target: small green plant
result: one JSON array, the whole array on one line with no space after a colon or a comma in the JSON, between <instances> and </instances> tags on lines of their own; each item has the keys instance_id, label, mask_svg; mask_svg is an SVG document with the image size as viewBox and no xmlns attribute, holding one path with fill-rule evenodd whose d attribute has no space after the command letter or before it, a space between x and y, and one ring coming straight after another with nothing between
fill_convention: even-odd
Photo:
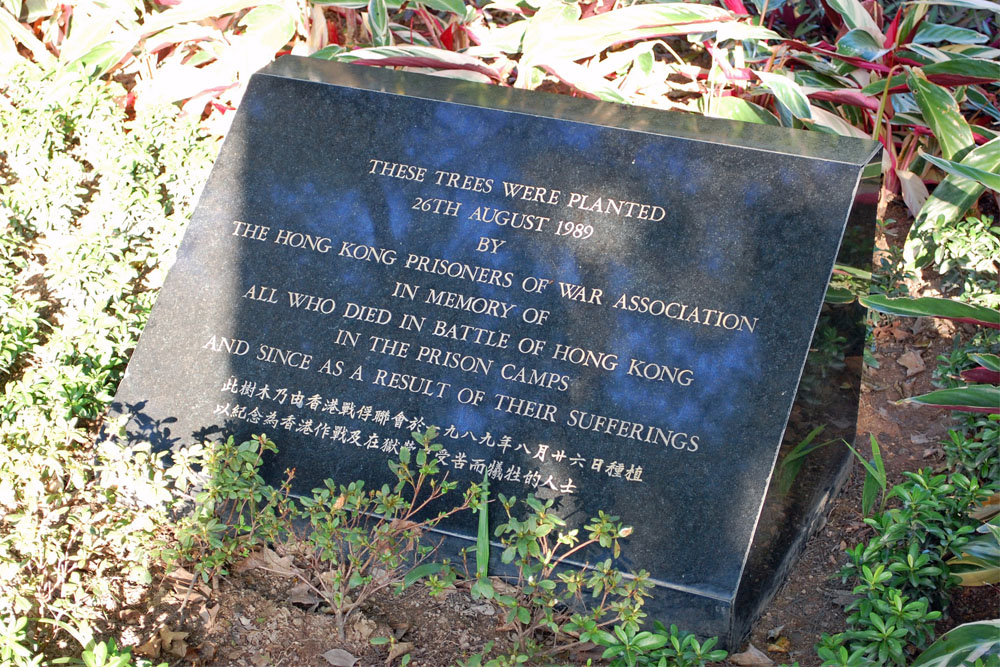
<instances>
[{"instance_id":1,"label":"small green plant","mask_svg":"<svg viewBox=\"0 0 1000 667\"><path fill-rule=\"evenodd\" d=\"M870 292L888 297L899 297L908 295L907 281L915 278L915 273L906 263L903 257L903 252L901 247L889 244L887 248L877 254L876 266L871 275ZM877 313L873 316L878 317Z\"/></svg>"},{"instance_id":2,"label":"small green plant","mask_svg":"<svg viewBox=\"0 0 1000 667\"><path fill-rule=\"evenodd\" d=\"M860 596L847 606L847 631L833 635L824 635L816 650L826 665L851 666L871 663L905 665L910 657L906 647L924 648L933 638L934 623L942 613L935 609L947 603L948 589L960 580L952 574L947 558L953 553L961 553L975 529L967 515L990 494L975 480L955 472L949 477L925 470L904 473L908 480L892 488L882 501L898 502L898 507L892 507L864 520L875 534L871 540L847 550L848 563L841 572L844 580L854 579L853 595ZM884 479L884 469L865 462L870 477ZM880 459L876 442L873 437L873 454Z\"/></svg>"},{"instance_id":3,"label":"small green plant","mask_svg":"<svg viewBox=\"0 0 1000 667\"><path fill-rule=\"evenodd\" d=\"M616 559L620 552L619 540L631 534L632 529L619 523L617 518L601 513L584 525L586 539L582 538L578 529L566 530L566 523L554 513L552 499L544 501L530 495L522 502L527 511L523 520L513 514L518 499L500 494L498 499L507 516L507 521L497 526L494 532L502 548L500 561L514 568L516 575L511 578L513 586L498 589L489 579L479 578L472 590L473 596L491 599L506 612L506 621L513 626L518 653L531 657L550 656L569 647L565 639L568 633L579 633L579 641L589 641L603 627L621 622L636 631L644 615L641 606L649 588L648 573L641 571L633 577L625 577L610 558L596 563L590 568L566 568L563 572L558 569L569 557L588 547L599 546L611 551ZM600 601L588 612L568 613L564 607L581 601L584 595ZM477 556L487 549L480 543L477 547Z\"/></svg>"},{"instance_id":4,"label":"small green plant","mask_svg":"<svg viewBox=\"0 0 1000 667\"><path fill-rule=\"evenodd\" d=\"M949 466L959 472L982 479L1000 479L1000 415L984 415L974 414L966 417L965 428L950 430L943 446Z\"/></svg>"},{"instance_id":5,"label":"small green plant","mask_svg":"<svg viewBox=\"0 0 1000 667\"><path fill-rule=\"evenodd\" d=\"M391 586L406 586L425 578L432 593L444 591L456 577L449 565L429 561L437 546L428 542L424 535L448 516L469 509L480 495L478 485L471 485L456 505L433 514L428 509L457 488L457 483L443 477L437 454L442 445L433 442L437 432L433 426L423 433L412 433L418 448L401 447L398 460L388 462L397 482L370 490L360 481L343 484L328 480L310 496L296 500L291 494L291 475L277 489L267 484L258 472L266 453L277 451L276 445L262 435L237 445L233 439L185 452L179 465L185 472L200 468L202 473L174 472L175 477L201 483L204 488L193 497L193 507L176 530L176 544L164 551L171 561L188 564L204 578L226 572L229 566L258 549L274 547L302 563L303 567L285 565L285 573L302 581L333 613L341 639L353 614L379 591ZM310 528L301 534L294 529L295 521L306 521Z\"/></svg>"},{"instance_id":6,"label":"small green plant","mask_svg":"<svg viewBox=\"0 0 1000 667\"><path fill-rule=\"evenodd\" d=\"M145 659L134 659L129 649L120 649L114 639L98 640L91 626L85 622L77 626L57 620L45 619L38 620L37 624L58 626L74 639L81 647L80 658L59 658L47 663L43 653L39 652L31 639L29 631L29 620L24 617L16 617L6 621L0 621L0 664L11 667L40 667L47 664L70 665L81 665L85 667L152 667L152 663ZM161 663L156 667L167 667L166 663Z\"/></svg>"},{"instance_id":7,"label":"small green plant","mask_svg":"<svg viewBox=\"0 0 1000 667\"><path fill-rule=\"evenodd\" d=\"M620 541L632 533L632 528L622 525L617 518L600 512L580 529L569 529L553 508L553 499L542 500L530 494L521 502L501 494L497 497L508 518L493 530L499 542L501 563L514 569L508 583L491 580L485 573L491 547L485 527L486 498L480 498L480 534L476 545L477 569L472 591L473 598L488 598L506 612L505 620L514 630L515 651L486 661L489 667L549 661L583 643L591 642L606 646L604 657L614 665L656 664L687 667L723 659L726 652L714 650L715 637L701 645L694 636L656 623L652 631L640 627L646 615L641 608L651 585L644 570L628 577L614 565L620 553ZM613 556L589 565L579 566L570 558L589 548L602 548ZM480 665L488 651L471 658L467 665ZM524 512L523 518L514 513L519 505Z\"/></svg>"},{"instance_id":8,"label":"small green plant","mask_svg":"<svg viewBox=\"0 0 1000 667\"><path fill-rule=\"evenodd\" d=\"M612 667L630 667L652 665L659 667L702 667L709 663L724 660L727 655L727 651L714 649L717 638L710 638L701 643L692 633L682 632L674 624L668 629L657 620L652 631L638 631L631 626L615 625L612 633L600 631L595 639L598 644L607 647L602 656L603 659L609 660Z\"/></svg>"},{"instance_id":9,"label":"small green plant","mask_svg":"<svg viewBox=\"0 0 1000 667\"><path fill-rule=\"evenodd\" d=\"M28 630L28 617L11 616L6 618L0 618L0 664L16 667L34 667L40 665L45 656L36 652L35 647Z\"/></svg>"},{"instance_id":10,"label":"small green plant","mask_svg":"<svg viewBox=\"0 0 1000 667\"><path fill-rule=\"evenodd\" d=\"M842 572L844 579L861 576L867 567L872 573L881 566L888 587L896 588L915 599L926 597L936 602L946 600L946 588L954 583L944 559L952 550L960 548L975 530L967 518L969 511L989 494L977 481L956 473L949 477L924 470L916 472L905 472L908 481L893 487L888 496L889 500L898 500L899 505L865 520L876 534L870 541L848 550L849 561Z\"/></svg>"},{"instance_id":11,"label":"small green plant","mask_svg":"<svg viewBox=\"0 0 1000 667\"><path fill-rule=\"evenodd\" d=\"M194 572L206 582L218 574L226 574L228 565L248 556L252 550L282 537L292 511L288 498L290 476L278 490L266 483L258 472L266 452L277 452L277 446L264 436L256 436L250 440L239 444L231 437L224 441L191 447L176 454L172 473L176 480L174 489L181 496L197 486L201 487L191 499L191 508L180 520L161 553L168 563L180 560L190 564Z\"/></svg>"},{"instance_id":12,"label":"small green plant","mask_svg":"<svg viewBox=\"0 0 1000 667\"><path fill-rule=\"evenodd\" d=\"M470 508L479 496L478 485L470 485L457 505L428 515L427 508L457 488L457 483L442 476L440 459L435 456L442 446L433 442L438 430L430 426L425 432L411 434L419 446L414 455L406 446L400 449L398 461L390 461L389 465L397 480L393 487L387 484L378 489L366 490L361 482L337 485L328 480L323 488L314 490L312 497L302 499L302 509L293 515L308 519L312 530L291 549L304 557L309 572L316 572L318 576L299 575L329 606L335 617L339 633L344 637L344 628L351 615L380 590L393 585L412 582L414 569L426 565L418 573L445 572L431 591L442 591L452 579L449 569L427 562L437 548L422 537L447 517Z\"/></svg>"}]
</instances>

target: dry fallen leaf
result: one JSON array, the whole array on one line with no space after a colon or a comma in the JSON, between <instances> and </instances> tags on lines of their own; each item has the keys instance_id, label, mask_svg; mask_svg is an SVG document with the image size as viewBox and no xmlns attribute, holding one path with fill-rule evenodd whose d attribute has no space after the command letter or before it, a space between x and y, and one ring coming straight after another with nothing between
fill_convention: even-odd
<instances>
[{"instance_id":1,"label":"dry fallen leaf","mask_svg":"<svg viewBox=\"0 0 1000 667\"><path fill-rule=\"evenodd\" d=\"M145 643L139 646L134 649L135 653L141 656L149 658L158 658L160 655L160 648L161 644L159 638L154 636Z\"/></svg>"},{"instance_id":2,"label":"dry fallen leaf","mask_svg":"<svg viewBox=\"0 0 1000 667\"><path fill-rule=\"evenodd\" d=\"M353 621L347 630L347 637L349 641L363 642L367 642L377 628L376 623L366 617L362 614L356 612Z\"/></svg>"},{"instance_id":3,"label":"dry fallen leaf","mask_svg":"<svg viewBox=\"0 0 1000 667\"><path fill-rule=\"evenodd\" d=\"M165 580L173 584L179 584L186 587L192 585L195 578L193 574L183 568L176 568L166 575Z\"/></svg>"},{"instance_id":4,"label":"dry fallen leaf","mask_svg":"<svg viewBox=\"0 0 1000 667\"><path fill-rule=\"evenodd\" d=\"M757 666L766 666L774 664L772 660L765 654L751 644L749 644L747 650L741 653L731 655L728 659L731 663L736 665Z\"/></svg>"},{"instance_id":5,"label":"dry fallen leaf","mask_svg":"<svg viewBox=\"0 0 1000 667\"><path fill-rule=\"evenodd\" d=\"M199 615L205 630L210 631L214 626L218 615L222 605L218 603L213 607L204 606Z\"/></svg>"},{"instance_id":6,"label":"dry fallen leaf","mask_svg":"<svg viewBox=\"0 0 1000 667\"><path fill-rule=\"evenodd\" d=\"M357 661L357 659L353 655L346 651L341 649L331 649L320 656L334 667L353 667Z\"/></svg>"},{"instance_id":7,"label":"dry fallen leaf","mask_svg":"<svg viewBox=\"0 0 1000 667\"><path fill-rule=\"evenodd\" d=\"M300 569L294 566L291 555L282 557L269 548L265 547L259 551L252 554L236 566L235 571L240 574L256 568L260 568L278 575L288 577L295 577L302 573Z\"/></svg>"},{"instance_id":8,"label":"dry fallen leaf","mask_svg":"<svg viewBox=\"0 0 1000 667\"><path fill-rule=\"evenodd\" d=\"M168 627L164 626L159 629L159 635L162 652L169 653L179 658L185 657L187 651L187 645L185 641L189 633L183 632L171 631Z\"/></svg>"},{"instance_id":9,"label":"dry fallen leaf","mask_svg":"<svg viewBox=\"0 0 1000 667\"><path fill-rule=\"evenodd\" d=\"M906 368L908 378L926 369L925 363L919 353L914 350L910 349L897 359L897 363Z\"/></svg>"},{"instance_id":10,"label":"dry fallen leaf","mask_svg":"<svg viewBox=\"0 0 1000 667\"><path fill-rule=\"evenodd\" d=\"M504 581L499 577L489 577L494 591L503 595L508 595L512 596L520 593L519 589Z\"/></svg>"},{"instance_id":11,"label":"dry fallen leaf","mask_svg":"<svg viewBox=\"0 0 1000 667\"><path fill-rule=\"evenodd\" d=\"M286 595L288 601L294 604L298 604L306 606L311 606L320 603L322 600L317 596L313 592L309 585L305 583L300 583L289 589Z\"/></svg>"},{"instance_id":12,"label":"dry fallen leaf","mask_svg":"<svg viewBox=\"0 0 1000 667\"><path fill-rule=\"evenodd\" d=\"M192 603L198 603L207 599L201 593L190 588L189 590L177 591L167 594L162 599L163 603L168 604L184 605Z\"/></svg>"},{"instance_id":13,"label":"dry fallen leaf","mask_svg":"<svg viewBox=\"0 0 1000 667\"><path fill-rule=\"evenodd\" d=\"M413 650L413 644L409 642L401 642L394 645L389 652L388 661L390 662L395 659L405 655Z\"/></svg>"}]
</instances>

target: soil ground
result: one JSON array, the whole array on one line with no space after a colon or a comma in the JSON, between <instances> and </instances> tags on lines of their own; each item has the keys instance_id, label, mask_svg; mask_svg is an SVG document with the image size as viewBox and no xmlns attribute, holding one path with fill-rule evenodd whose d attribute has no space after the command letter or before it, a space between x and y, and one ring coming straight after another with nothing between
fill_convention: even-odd
<instances>
[{"instance_id":1,"label":"soil ground","mask_svg":"<svg viewBox=\"0 0 1000 667\"><path fill-rule=\"evenodd\" d=\"M501 613L490 603L473 599L464 585L433 599L418 584L397 598L388 592L374 600L348 627L346 641L338 640L333 617L312 610L293 579L255 569L221 578L211 586L191 584L183 575L164 578L148 600L122 612L123 639L144 654L177 664L263 666L399 665L399 657L408 652L413 666L443 667L467 658L492 640L499 649L511 642ZM875 435L881 445L890 485L902 481L904 471L922 468L943 469L946 463L940 444L955 421L948 412L896 403L899 399L931 390L936 357L950 350L956 335L969 338L975 330L943 321L903 319L876 331L878 368L865 367L858 425L857 446L867 448L869 434ZM843 606L851 600L850 584L842 582L837 573L846 561L844 549L871 537L860 510L863 470L858 465L831 509L827 521L810 540L789 577L755 625L748 643L766 656L758 664L798 663L802 667L817 667L820 663L813 648L823 634L844 630ZM958 589L938 628L940 633L962 622L1000 616L1000 588ZM600 649L595 648L568 656L573 664L599 663ZM397 647L390 657L390 645L371 646L371 638L392 637ZM927 294L932 284L911 285L913 293ZM897 238L905 238L905 229L897 230Z\"/></svg>"}]
</instances>

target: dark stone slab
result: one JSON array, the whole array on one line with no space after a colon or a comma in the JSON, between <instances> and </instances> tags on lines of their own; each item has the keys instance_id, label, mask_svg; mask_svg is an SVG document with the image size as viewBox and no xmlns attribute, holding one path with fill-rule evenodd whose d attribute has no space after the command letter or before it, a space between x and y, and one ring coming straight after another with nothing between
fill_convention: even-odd
<instances>
[{"instance_id":1,"label":"dark stone slab","mask_svg":"<svg viewBox=\"0 0 1000 667\"><path fill-rule=\"evenodd\" d=\"M604 510L637 527L622 555L629 568L649 570L659 587L649 615L733 644L771 596L848 468L848 450L838 444L811 453L797 474L778 457L825 424L817 442L854 435L864 319L856 304L822 305L835 262L870 269L874 196L860 175L877 151L871 142L296 58L283 58L254 76L115 401L115 412L130 412L129 437L167 448L218 435L268 433L282 450L266 467L272 478L295 467L297 492L307 493L324 479L383 481L388 458L422 425L439 425L449 475L465 481L491 476L495 492L556 498L558 510L572 524ZM469 514L448 524L456 544L475 537L477 519Z\"/></svg>"}]
</instances>

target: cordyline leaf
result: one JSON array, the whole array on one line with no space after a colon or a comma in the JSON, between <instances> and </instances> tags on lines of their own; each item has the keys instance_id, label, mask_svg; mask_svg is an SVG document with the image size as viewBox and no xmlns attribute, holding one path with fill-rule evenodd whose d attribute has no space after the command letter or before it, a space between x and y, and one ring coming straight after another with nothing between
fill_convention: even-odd
<instances>
[{"instance_id":1,"label":"cordyline leaf","mask_svg":"<svg viewBox=\"0 0 1000 667\"><path fill-rule=\"evenodd\" d=\"M992 83L1000 81L1000 62L983 59L956 57L955 59L932 63L920 68L930 81L939 85L951 87L959 85L980 84Z\"/></svg>"},{"instance_id":2,"label":"cordyline leaf","mask_svg":"<svg viewBox=\"0 0 1000 667\"><path fill-rule=\"evenodd\" d=\"M835 263L834 268L834 273L849 275L866 280L872 280L872 272L867 270L839 263Z\"/></svg>"},{"instance_id":3,"label":"cordyline leaf","mask_svg":"<svg viewBox=\"0 0 1000 667\"><path fill-rule=\"evenodd\" d=\"M481 57L497 57L502 54L519 54L522 50L522 44L526 29L531 21L523 20L514 22L508 25L490 30L481 36L479 45L471 47L466 51L466 55Z\"/></svg>"},{"instance_id":4,"label":"cordyline leaf","mask_svg":"<svg viewBox=\"0 0 1000 667\"><path fill-rule=\"evenodd\" d=\"M913 40L914 43L923 44L942 42L949 44L980 44L988 42L988 37L974 30L944 24L926 23L920 25Z\"/></svg>"},{"instance_id":5,"label":"cordyline leaf","mask_svg":"<svg viewBox=\"0 0 1000 667\"><path fill-rule=\"evenodd\" d=\"M829 286L824 299L825 303L834 304L844 304L853 302L855 297L853 293L848 289L843 287Z\"/></svg>"},{"instance_id":6,"label":"cordyline leaf","mask_svg":"<svg viewBox=\"0 0 1000 667\"><path fill-rule=\"evenodd\" d=\"M107 52L112 49L111 44L120 43L125 55L138 40L140 35L137 22L129 12L101 3L83 3L73 11L71 29L59 47L59 57L64 64L73 61L78 68L88 58L94 65L110 57Z\"/></svg>"},{"instance_id":7,"label":"cordyline leaf","mask_svg":"<svg viewBox=\"0 0 1000 667\"><path fill-rule=\"evenodd\" d=\"M570 22L560 9L567 3L555 2L547 5L529 20L533 23L545 11L546 23L552 15L564 19L549 25L539 25L540 39L529 45L528 35L534 31L534 26L529 26L524 43L525 55L536 65L543 64L548 58L575 61L592 56L614 46L631 42L665 36L713 32L726 23L734 21L735 17L723 8L691 3L669 3L629 6ZM575 13L579 17L579 8L574 3Z\"/></svg>"},{"instance_id":8,"label":"cordyline leaf","mask_svg":"<svg viewBox=\"0 0 1000 667\"><path fill-rule=\"evenodd\" d=\"M321 6L334 6L349 9L362 9L367 7L367 0L310 0L310 4ZM386 3L387 8L393 10L398 10L402 4L402 0L387 0Z\"/></svg>"},{"instance_id":9,"label":"cordyline leaf","mask_svg":"<svg viewBox=\"0 0 1000 667\"><path fill-rule=\"evenodd\" d=\"M981 353L973 353L968 356L974 361L989 370L996 372L1000 372L1000 356L991 354ZM998 502L1000 502L1000 496L998 496Z\"/></svg>"},{"instance_id":10,"label":"cordyline leaf","mask_svg":"<svg viewBox=\"0 0 1000 667\"><path fill-rule=\"evenodd\" d=\"M392 47L376 47L359 49L334 55L327 59L357 64L379 66L402 66L438 69L462 69L481 73L495 81L502 80L498 72L477 59L457 53L440 49L417 46L396 46Z\"/></svg>"},{"instance_id":11,"label":"cordyline leaf","mask_svg":"<svg viewBox=\"0 0 1000 667\"><path fill-rule=\"evenodd\" d=\"M967 101L972 107L989 115L996 121L1000 122L1000 111L980 87L976 86L969 86L966 90ZM977 125L977 131L981 130L981 125Z\"/></svg>"},{"instance_id":12,"label":"cordyline leaf","mask_svg":"<svg viewBox=\"0 0 1000 667\"><path fill-rule=\"evenodd\" d=\"M745 16L750 14L741 0L722 0L725 7L735 14Z\"/></svg>"},{"instance_id":13,"label":"cordyline leaf","mask_svg":"<svg viewBox=\"0 0 1000 667\"><path fill-rule=\"evenodd\" d=\"M347 51L345 47L335 44L331 44L309 55L309 57L318 59L329 60L336 60L337 56L341 55Z\"/></svg>"},{"instance_id":14,"label":"cordyline leaf","mask_svg":"<svg viewBox=\"0 0 1000 667\"><path fill-rule=\"evenodd\" d=\"M129 54L135 44L134 40L127 39L123 41L108 41L97 45L65 66L65 70L76 70L92 78L96 79L104 74Z\"/></svg>"},{"instance_id":15,"label":"cordyline leaf","mask_svg":"<svg viewBox=\"0 0 1000 667\"><path fill-rule=\"evenodd\" d=\"M781 40L781 35L769 29L751 23L733 22L721 23L716 30L716 38L717 42L722 42L726 40L735 40L739 41L748 40Z\"/></svg>"},{"instance_id":16,"label":"cordyline leaf","mask_svg":"<svg viewBox=\"0 0 1000 667\"><path fill-rule=\"evenodd\" d=\"M964 381L971 383L988 384L1000 384L1000 372L980 366L975 368L960 372L960 375Z\"/></svg>"},{"instance_id":17,"label":"cordyline leaf","mask_svg":"<svg viewBox=\"0 0 1000 667\"><path fill-rule=\"evenodd\" d=\"M864 306L881 313L897 316L910 317L936 317L1000 329L1000 311L994 309L936 297L906 298L890 298L883 295L869 295L859 299Z\"/></svg>"},{"instance_id":18,"label":"cordyline leaf","mask_svg":"<svg viewBox=\"0 0 1000 667\"><path fill-rule=\"evenodd\" d=\"M911 41L915 31L923 21L929 9L928 5L925 5L909 3L900 7L897 12L903 12L903 18L897 30L895 38L895 45L901 46Z\"/></svg>"},{"instance_id":19,"label":"cordyline leaf","mask_svg":"<svg viewBox=\"0 0 1000 667\"><path fill-rule=\"evenodd\" d=\"M896 175L899 181L904 202L912 216L916 216L924 205L929 196L929 192L921 177L913 172L904 169L896 168Z\"/></svg>"},{"instance_id":20,"label":"cordyline leaf","mask_svg":"<svg viewBox=\"0 0 1000 667\"><path fill-rule=\"evenodd\" d=\"M400 43L430 47L430 42L419 33L407 26L392 22L389 22L389 28L398 43Z\"/></svg>"},{"instance_id":21,"label":"cordyline leaf","mask_svg":"<svg viewBox=\"0 0 1000 667\"><path fill-rule=\"evenodd\" d=\"M40 40L36 38L32 32L18 21L6 8L0 6L0 30L5 30L17 41L30 50L36 61L46 67L54 66L56 59Z\"/></svg>"},{"instance_id":22,"label":"cordyline leaf","mask_svg":"<svg viewBox=\"0 0 1000 667\"><path fill-rule=\"evenodd\" d=\"M593 74L588 68L569 61L554 62L550 61L541 67L561 81L589 98L621 103L628 103L629 99L617 88L605 78Z\"/></svg>"},{"instance_id":23,"label":"cordyline leaf","mask_svg":"<svg viewBox=\"0 0 1000 667\"><path fill-rule=\"evenodd\" d=\"M959 578L958 585L966 587L975 587L989 585L995 585L1000 583L1000 566L982 561L968 561L964 559L953 559L946 562L952 569L949 573ZM975 569L959 571L954 570L956 565L967 565ZM963 662L958 665L972 664Z\"/></svg>"},{"instance_id":24,"label":"cordyline leaf","mask_svg":"<svg viewBox=\"0 0 1000 667\"><path fill-rule=\"evenodd\" d=\"M849 31L837 41L837 51L846 55L859 57L870 62L876 61L889 51L881 46L870 33L861 29L855 29Z\"/></svg>"},{"instance_id":25,"label":"cordyline leaf","mask_svg":"<svg viewBox=\"0 0 1000 667\"><path fill-rule=\"evenodd\" d=\"M983 354L969 354L970 358L981 365L979 367L964 371L960 374L963 380L971 383L992 384L1000 384L1000 356L982 353Z\"/></svg>"},{"instance_id":26,"label":"cordyline leaf","mask_svg":"<svg viewBox=\"0 0 1000 667\"><path fill-rule=\"evenodd\" d=\"M990 172L960 163L926 154L922 154L923 158L949 174L974 180L978 182L986 188L1000 192L1000 174Z\"/></svg>"},{"instance_id":27,"label":"cordyline leaf","mask_svg":"<svg viewBox=\"0 0 1000 667\"><path fill-rule=\"evenodd\" d=\"M535 81L537 72L534 67L546 52L548 41L551 35L560 33L578 22L581 10L578 5L561 2L553 2L543 7L529 20L523 34L521 45L524 54L520 61L515 86L521 88L532 88ZM557 55L551 59L560 60Z\"/></svg>"},{"instance_id":28,"label":"cordyline leaf","mask_svg":"<svg viewBox=\"0 0 1000 667\"><path fill-rule=\"evenodd\" d=\"M419 4L425 5L427 7L434 10L453 13L462 18L466 17L467 13L466 6L462 0L419 0Z\"/></svg>"},{"instance_id":29,"label":"cordyline leaf","mask_svg":"<svg viewBox=\"0 0 1000 667\"><path fill-rule=\"evenodd\" d=\"M753 73L759 78L761 82L795 117L802 119L811 119L812 115L807 97L797 82L790 78L776 73L760 71Z\"/></svg>"},{"instance_id":30,"label":"cordyline leaf","mask_svg":"<svg viewBox=\"0 0 1000 667\"><path fill-rule=\"evenodd\" d=\"M877 113L879 106L879 101L874 97L863 94L860 90L838 89L826 89L804 86L802 88L810 99L826 101L868 109ZM890 111L887 107L886 112Z\"/></svg>"},{"instance_id":31,"label":"cordyline leaf","mask_svg":"<svg viewBox=\"0 0 1000 667\"><path fill-rule=\"evenodd\" d=\"M958 665L973 665L977 658L1000 654L1000 619L995 619L963 624L946 633L932 644L911 663L911 667L954 667Z\"/></svg>"},{"instance_id":32,"label":"cordyline leaf","mask_svg":"<svg viewBox=\"0 0 1000 667\"><path fill-rule=\"evenodd\" d=\"M970 512L970 517L977 520L984 521L993 519L990 523L996 523L1000 518L1000 491L996 491L979 505L974 511ZM976 532L980 531L985 527L990 528L989 524L980 527Z\"/></svg>"},{"instance_id":33,"label":"cordyline leaf","mask_svg":"<svg viewBox=\"0 0 1000 667\"><path fill-rule=\"evenodd\" d=\"M634 68L638 68L647 76L652 72L652 53L656 46L656 42L642 42L626 49L609 53L599 62L592 62L586 67L597 76L605 77L628 70L630 74Z\"/></svg>"},{"instance_id":34,"label":"cordyline leaf","mask_svg":"<svg viewBox=\"0 0 1000 667\"><path fill-rule=\"evenodd\" d=\"M928 81L925 74L919 69L913 69L908 73L907 84L912 91L924 118L933 132L941 148L943 156L949 160L956 156L961 156L966 150L974 145L971 129L963 116L955 99L947 89Z\"/></svg>"},{"instance_id":35,"label":"cordyline leaf","mask_svg":"<svg viewBox=\"0 0 1000 667\"><path fill-rule=\"evenodd\" d=\"M880 48L884 43L884 37L872 17L858 0L828 0L829 6L842 17L849 30L859 29L868 33Z\"/></svg>"},{"instance_id":36,"label":"cordyline leaf","mask_svg":"<svg viewBox=\"0 0 1000 667\"><path fill-rule=\"evenodd\" d=\"M238 24L246 29L239 37L240 40L249 40L248 45L252 50L264 52L260 55L269 60L276 51L287 44L295 32L295 26L293 18L284 7L274 4L263 4L254 8L241 19Z\"/></svg>"},{"instance_id":37,"label":"cordyline leaf","mask_svg":"<svg viewBox=\"0 0 1000 667\"><path fill-rule=\"evenodd\" d=\"M1000 387L989 385L970 385L962 387L934 391L927 394L904 399L900 402L914 403L942 409L989 414L1000 414Z\"/></svg>"},{"instance_id":38,"label":"cordyline leaf","mask_svg":"<svg viewBox=\"0 0 1000 667\"><path fill-rule=\"evenodd\" d=\"M185 2L178 6L155 15L143 24L142 32L148 35L178 24L188 22L195 22L232 13L260 4L258 0L199 0L195 2Z\"/></svg>"},{"instance_id":39,"label":"cordyline leaf","mask_svg":"<svg viewBox=\"0 0 1000 667\"><path fill-rule=\"evenodd\" d=\"M928 64L920 68L927 80L941 86L952 87L963 85L985 84L1000 81L1000 63L976 58L957 57L955 59ZM894 93L903 92L908 90L906 75L894 75L890 81L889 92ZM868 95L881 94L885 88L885 80L881 79L873 82L862 89L863 93Z\"/></svg>"},{"instance_id":40,"label":"cordyline leaf","mask_svg":"<svg viewBox=\"0 0 1000 667\"><path fill-rule=\"evenodd\" d=\"M709 116L747 122L771 125L779 125L778 119L769 111L760 106L734 96L713 98L703 95L700 101L702 105L701 111Z\"/></svg>"},{"instance_id":41,"label":"cordyline leaf","mask_svg":"<svg viewBox=\"0 0 1000 667\"><path fill-rule=\"evenodd\" d=\"M1000 3L994 2L990 0L918 0L912 4L931 5L937 5L958 6L973 9L978 9L991 11L1000 15Z\"/></svg>"},{"instance_id":42,"label":"cordyline leaf","mask_svg":"<svg viewBox=\"0 0 1000 667\"><path fill-rule=\"evenodd\" d=\"M810 105L811 121L803 120L806 123L812 123L811 127L816 130L824 132L865 139L869 139L869 136L861 130L841 117L826 110L820 107Z\"/></svg>"},{"instance_id":43,"label":"cordyline leaf","mask_svg":"<svg viewBox=\"0 0 1000 667\"><path fill-rule=\"evenodd\" d=\"M938 184L917 216L904 247L904 258L917 266L926 266L933 258L933 249L926 239L925 227L929 224L946 225L960 218L976 201L984 190L984 186L977 181L950 173L945 179ZM974 149L966 155L960 164L991 173L1000 170L1000 137Z\"/></svg>"},{"instance_id":44,"label":"cordyline leaf","mask_svg":"<svg viewBox=\"0 0 1000 667\"><path fill-rule=\"evenodd\" d=\"M823 47L811 45L805 43L797 40L785 40L780 44L787 47L791 50L813 54L818 54L847 63L866 71L876 72L886 74L891 70L888 66L880 63L866 61L865 59L840 53ZM820 64L809 61L809 65L815 68ZM867 94L871 94L866 87L863 91ZM875 92L882 93L882 87Z\"/></svg>"},{"instance_id":45,"label":"cordyline leaf","mask_svg":"<svg viewBox=\"0 0 1000 667\"><path fill-rule=\"evenodd\" d=\"M380 47L391 45L391 33L389 27L389 23L388 10L386 6L385 0L369 0L368 5L367 19L371 34L373 46Z\"/></svg>"}]
</instances>

